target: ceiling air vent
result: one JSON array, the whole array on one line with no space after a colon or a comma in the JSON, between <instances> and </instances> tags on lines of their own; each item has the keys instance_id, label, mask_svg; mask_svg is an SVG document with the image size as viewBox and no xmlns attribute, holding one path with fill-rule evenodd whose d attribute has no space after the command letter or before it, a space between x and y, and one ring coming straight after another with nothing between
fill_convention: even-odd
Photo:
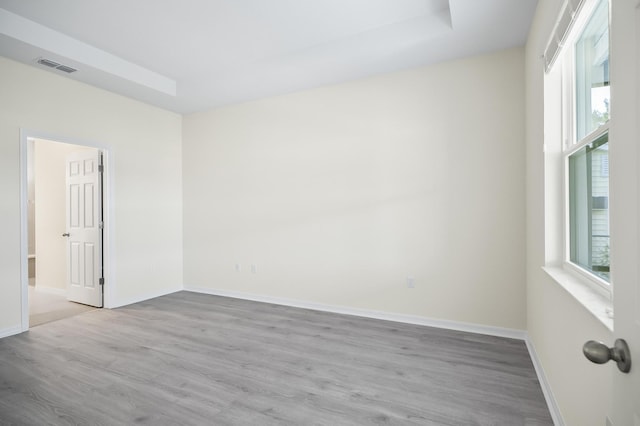
<instances>
[{"instance_id":1,"label":"ceiling air vent","mask_svg":"<svg viewBox=\"0 0 640 426\"><path fill-rule=\"evenodd\" d=\"M36 63L43 65L47 67L56 69L66 73L72 73L77 71L77 69L64 65L61 64L54 61L43 58L38 58Z\"/></svg>"},{"instance_id":2,"label":"ceiling air vent","mask_svg":"<svg viewBox=\"0 0 640 426\"><path fill-rule=\"evenodd\" d=\"M55 68L66 73L72 73L78 70L64 65L60 65Z\"/></svg>"},{"instance_id":3,"label":"ceiling air vent","mask_svg":"<svg viewBox=\"0 0 640 426\"><path fill-rule=\"evenodd\" d=\"M59 66L60 66L60 64L56 62L47 59L41 58L37 60L37 63L51 68L55 68Z\"/></svg>"}]
</instances>

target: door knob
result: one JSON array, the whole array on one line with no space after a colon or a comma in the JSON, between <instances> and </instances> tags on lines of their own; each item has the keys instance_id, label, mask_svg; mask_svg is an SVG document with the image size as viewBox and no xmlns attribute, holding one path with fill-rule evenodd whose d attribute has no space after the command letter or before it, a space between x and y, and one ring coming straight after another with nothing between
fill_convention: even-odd
<instances>
[{"instance_id":1,"label":"door knob","mask_svg":"<svg viewBox=\"0 0 640 426\"><path fill-rule=\"evenodd\" d=\"M65 237L69 237L70 235L70 233L63 233L62 236Z\"/></svg>"},{"instance_id":2,"label":"door knob","mask_svg":"<svg viewBox=\"0 0 640 426\"><path fill-rule=\"evenodd\" d=\"M625 373L629 372L631 368L631 358L629 348L625 340L621 339L617 339L612 348L608 348L604 343L591 340L585 343L583 347L583 352L587 359L598 364L603 364L611 360L616 361L619 370Z\"/></svg>"}]
</instances>

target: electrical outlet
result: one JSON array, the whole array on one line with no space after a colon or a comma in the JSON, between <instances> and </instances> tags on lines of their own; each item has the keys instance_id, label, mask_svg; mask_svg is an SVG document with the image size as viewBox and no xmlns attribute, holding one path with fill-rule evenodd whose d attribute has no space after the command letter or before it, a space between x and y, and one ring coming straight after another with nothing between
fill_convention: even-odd
<instances>
[{"instance_id":1,"label":"electrical outlet","mask_svg":"<svg viewBox=\"0 0 640 426\"><path fill-rule=\"evenodd\" d=\"M242 268L241 269L241 265L240 263L236 263L235 266L235 272L241 272Z\"/></svg>"},{"instance_id":2,"label":"electrical outlet","mask_svg":"<svg viewBox=\"0 0 640 426\"><path fill-rule=\"evenodd\" d=\"M406 284L408 288L414 288L415 286L415 282L414 277L409 276L406 280Z\"/></svg>"},{"instance_id":3,"label":"electrical outlet","mask_svg":"<svg viewBox=\"0 0 640 426\"><path fill-rule=\"evenodd\" d=\"M257 272L257 265L255 264L251 264L251 272L252 274L256 274Z\"/></svg>"}]
</instances>

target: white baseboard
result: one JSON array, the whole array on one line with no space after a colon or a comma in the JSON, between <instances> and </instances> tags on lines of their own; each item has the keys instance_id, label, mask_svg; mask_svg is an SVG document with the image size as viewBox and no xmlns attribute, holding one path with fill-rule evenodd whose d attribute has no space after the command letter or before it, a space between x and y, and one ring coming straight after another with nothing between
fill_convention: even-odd
<instances>
[{"instance_id":1,"label":"white baseboard","mask_svg":"<svg viewBox=\"0 0 640 426\"><path fill-rule=\"evenodd\" d=\"M16 325L18 326L15 326L3 329L0 329L0 338L8 337L14 335L21 333L23 331L21 325Z\"/></svg>"},{"instance_id":2,"label":"white baseboard","mask_svg":"<svg viewBox=\"0 0 640 426\"><path fill-rule=\"evenodd\" d=\"M497 327L468 323L437 319L419 316L354 308L342 306L330 305L312 302L232 291L190 286L185 286L183 290L193 292L241 299L301 308L383 320L418 325L475 333L494 336L525 340L526 332L521 330Z\"/></svg>"},{"instance_id":3,"label":"white baseboard","mask_svg":"<svg viewBox=\"0 0 640 426\"><path fill-rule=\"evenodd\" d=\"M564 426L565 424L549 383L546 377L544 370L535 350L535 349L528 336L527 335L525 342L528 350L544 395L545 400L549 409L551 416L555 426Z\"/></svg>"},{"instance_id":4,"label":"white baseboard","mask_svg":"<svg viewBox=\"0 0 640 426\"><path fill-rule=\"evenodd\" d=\"M113 309L137 303L156 298L184 290L181 286L173 289L150 293L132 298L123 300L118 300L114 303L109 305L104 308Z\"/></svg>"}]
</instances>

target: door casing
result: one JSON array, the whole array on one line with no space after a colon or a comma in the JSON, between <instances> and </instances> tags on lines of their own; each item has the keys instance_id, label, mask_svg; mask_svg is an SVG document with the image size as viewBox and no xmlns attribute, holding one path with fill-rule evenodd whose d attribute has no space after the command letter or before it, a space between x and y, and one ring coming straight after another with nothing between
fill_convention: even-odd
<instances>
[{"instance_id":1,"label":"door casing","mask_svg":"<svg viewBox=\"0 0 640 426\"><path fill-rule=\"evenodd\" d=\"M110 308L114 306L114 298L116 291L115 269L113 264L114 254L114 237L115 233L113 203L113 192L114 170L109 147L104 144L55 135L49 133L27 129L20 129L20 223L20 268L21 290L21 331L27 331L29 326L28 285L29 281L28 274L28 181L27 173L28 167L27 155L28 149L28 139L39 139L62 143L77 145L99 149L103 154L104 173L103 178L103 220L104 224L103 239L103 264L105 281L103 299L105 308Z\"/></svg>"}]
</instances>

